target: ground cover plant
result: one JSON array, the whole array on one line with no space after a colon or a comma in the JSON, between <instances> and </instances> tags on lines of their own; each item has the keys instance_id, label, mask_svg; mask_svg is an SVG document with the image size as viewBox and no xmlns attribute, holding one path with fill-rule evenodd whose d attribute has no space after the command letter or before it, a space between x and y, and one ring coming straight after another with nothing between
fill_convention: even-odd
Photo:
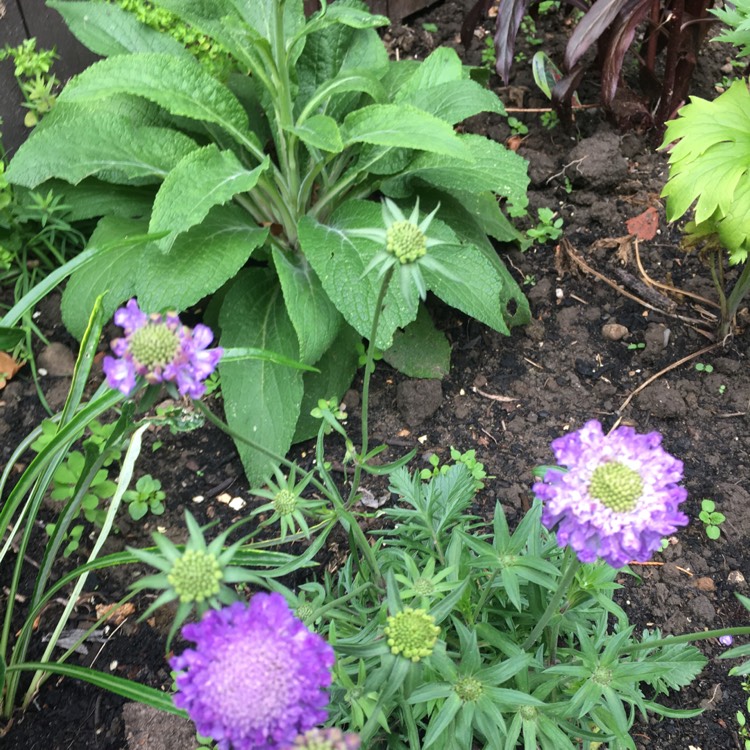
<instances>
[{"instance_id":1,"label":"ground cover plant","mask_svg":"<svg viewBox=\"0 0 750 750\"><path fill-rule=\"evenodd\" d=\"M473 80L453 50L440 49L423 62L389 60L375 29L388 21L355 3L337 2L306 19L299 0L200 4L167 0L158 5L212 38L231 56L235 72L224 82L165 31L156 31L114 4L65 2L54 4L87 46L107 56L66 85L54 110L17 153L7 172L8 181L31 188L54 180L76 220L102 216L89 242L90 256L72 265L62 313L70 332L81 337L97 294L106 288L103 304L107 315L133 294L148 308L182 310L206 298L224 346L270 350L309 366L314 372L293 371L266 358L225 361L220 373L229 424L240 434L255 436L279 453L316 431L308 416L319 398L339 397L349 385L357 366L356 341L371 334L379 280L371 265L379 246L372 238L413 211L432 220L429 250L419 262L421 284L416 288L388 287L376 345L387 353L399 329L423 342L418 354L399 363L407 372L426 368L425 353L446 348L425 344L441 340L420 303L428 291L502 333L528 319L528 303L489 240L524 241L505 215L525 212L526 164L518 155L483 137L457 133L453 126L480 112L504 113L498 97ZM257 482L269 474L268 458L238 444L249 477ZM369 198L378 193L391 199L387 215ZM397 239L387 252L403 266ZM443 353L433 368L447 369Z\"/></svg>"},{"instance_id":2,"label":"ground cover plant","mask_svg":"<svg viewBox=\"0 0 750 750\"><path fill-rule=\"evenodd\" d=\"M384 528L373 531L368 512L358 505L360 472L343 482L326 457L329 428L345 447L344 465L369 470L366 397L360 440L349 435L337 402L318 401L312 415L319 426L314 472L287 465L263 494L265 530L279 524L278 539L255 542L255 525L246 518L228 532L201 527L187 516L188 538L183 547L156 535L156 547L101 560L97 540L91 560L60 583L74 582L84 570L144 561L157 572L137 585L139 593L154 587L160 602L179 602L173 632L188 618L201 621L184 627L182 635L196 646L176 645L177 703L193 716L200 730L227 747L453 747L457 738L468 747L493 741L513 749L519 742L549 747L637 746L631 727L643 708L676 717L688 715L657 704L688 680L707 660L681 638L661 640L651 627L635 629L615 596L624 576L616 572L622 562L645 561L663 544L655 526L674 538L684 535L682 463L663 450L657 434L640 435L623 426L606 435L597 422L589 422L552 443L558 467L542 467L533 488L538 500L510 526L499 504L482 518L475 516L479 485L507 481L508 471L494 458L490 478L473 457L456 449L452 467L433 462L427 473L391 467L389 482L398 503L377 512ZM204 380L219 358L204 328L184 329L172 314L147 314L132 301L114 315L122 331L105 366L110 393L99 392L123 409L115 431L131 437L110 515L125 500L146 422L155 420L147 410L162 386L200 399ZM103 400L73 426L65 422L84 383L103 317L98 309L89 324L69 405L61 416L58 439L21 482L28 489L32 475L46 477L95 410L109 408ZM85 678L172 712L176 709L164 695L78 668L29 661L15 644L8 679L34 669ZM373 255L372 275L383 289L420 288L419 253L398 264L384 251ZM302 573L336 532L348 543L343 566L299 585L287 585L286 573ZM399 217L386 202L384 224L400 221L407 237L431 234L428 218L408 202ZM92 447L72 502L81 502L104 457ZM25 619L20 642L32 634L34 615L57 590L45 591L43 582ZM371 331L365 362L364 392L369 392L377 335ZM301 557L268 551L267 543L299 542L305 550ZM72 504L60 518L51 555L65 543L61 528L72 518ZM700 633L705 642L718 638L725 647L732 636L723 628ZM328 720L340 728L313 729L324 720L326 698L332 697ZM385 229L364 229L382 248L388 238ZM33 489L32 509L44 492L43 484ZM247 695L257 696L251 703L267 710L247 711ZM373 329L381 323L376 299ZM22 493L14 490L13 503L23 502ZM219 685L219 699L205 684ZM314 669L299 670L306 657Z\"/></svg>"}]
</instances>

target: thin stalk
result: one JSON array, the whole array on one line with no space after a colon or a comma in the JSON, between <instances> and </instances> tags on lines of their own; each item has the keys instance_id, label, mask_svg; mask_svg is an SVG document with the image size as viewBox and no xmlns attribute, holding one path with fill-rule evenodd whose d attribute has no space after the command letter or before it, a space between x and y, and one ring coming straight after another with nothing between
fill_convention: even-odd
<instances>
[{"instance_id":1,"label":"thin stalk","mask_svg":"<svg viewBox=\"0 0 750 750\"><path fill-rule=\"evenodd\" d=\"M390 266L384 275L375 305L371 329L366 356L366 362L363 380L361 418L361 448L360 459L356 462L348 499L347 506L351 506L358 487L362 469L362 464L367 454L369 441L368 428L369 393L371 376L375 368L374 359L375 343L380 320L388 287L394 272L394 267Z\"/></svg>"},{"instance_id":2,"label":"thin stalk","mask_svg":"<svg viewBox=\"0 0 750 750\"><path fill-rule=\"evenodd\" d=\"M476 622L491 591L494 583L499 573L499 572L496 568L488 582L482 589L480 599L474 610L472 618L472 622Z\"/></svg>"},{"instance_id":3,"label":"thin stalk","mask_svg":"<svg viewBox=\"0 0 750 750\"><path fill-rule=\"evenodd\" d=\"M741 302L750 291L750 261L746 261L741 274L731 291L726 304L727 320L726 322L727 328L734 317ZM727 331L721 330L724 335Z\"/></svg>"},{"instance_id":4,"label":"thin stalk","mask_svg":"<svg viewBox=\"0 0 750 750\"><path fill-rule=\"evenodd\" d=\"M566 551L567 562L567 566L556 590L550 600L544 612L534 628L521 647L524 651L528 651L536 642L549 623L552 617L557 613L561 600L567 593L578 569L581 564L568 547Z\"/></svg>"},{"instance_id":5,"label":"thin stalk","mask_svg":"<svg viewBox=\"0 0 750 750\"><path fill-rule=\"evenodd\" d=\"M639 643L629 645L623 648L621 653L630 653L635 651L685 643L716 638L727 635L737 636L746 635L750 635L750 626L740 626L692 633L675 636L667 636L660 639L643 641Z\"/></svg>"},{"instance_id":6,"label":"thin stalk","mask_svg":"<svg viewBox=\"0 0 750 750\"><path fill-rule=\"evenodd\" d=\"M720 248L715 250L710 250L709 261L711 276L718 295L721 319L720 328L722 331L729 323L727 299L724 290L723 275L721 266L722 262L721 254L722 250ZM719 267L717 269L717 261Z\"/></svg>"}]
</instances>

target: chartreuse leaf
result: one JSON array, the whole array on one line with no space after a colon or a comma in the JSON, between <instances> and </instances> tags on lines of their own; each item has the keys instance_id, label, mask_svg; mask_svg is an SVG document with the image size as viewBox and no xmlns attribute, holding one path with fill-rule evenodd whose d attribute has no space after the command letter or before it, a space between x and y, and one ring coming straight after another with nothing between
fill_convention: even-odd
<instances>
[{"instance_id":1,"label":"chartreuse leaf","mask_svg":"<svg viewBox=\"0 0 750 750\"><path fill-rule=\"evenodd\" d=\"M442 379L449 372L451 347L444 334L436 329L429 314L424 306L420 306L417 318L402 331L398 331L394 334L392 346L382 355L386 362L409 377Z\"/></svg>"},{"instance_id":2,"label":"chartreuse leaf","mask_svg":"<svg viewBox=\"0 0 750 750\"><path fill-rule=\"evenodd\" d=\"M79 41L96 54L105 57L126 53L147 52L164 52L180 57L190 56L185 47L168 34L160 33L140 22L133 13L126 11L114 4L99 2L86 2L50 0L47 5L62 15L69 29Z\"/></svg>"},{"instance_id":3,"label":"chartreuse leaf","mask_svg":"<svg viewBox=\"0 0 750 750\"><path fill-rule=\"evenodd\" d=\"M234 431L283 456L291 445L299 415L303 392L302 371L259 360L246 360L220 364L220 369L227 422ZM281 289L271 271L253 269L239 273L224 300L220 314L221 344L227 347L253 347L273 351L298 361L299 355L295 332L286 310ZM274 466L268 457L241 442L236 442L250 485L262 484Z\"/></svg>"},{"instance_id":4,"label":"chartreuse leaf","mask_svg":"<svg viewBox=\"0 0 750 750\"><path fill-rule=\"evenodd\" d=\"M472 155L449 123L410 105L382 104L373 104L353 111L345 118L343 131L345 144L362 143L399 148L406 148L443 154L470 161Z\"/></svg>"},{"instance_id":5,"label":"chartreuse leaf","mask_svg":"<svg viewBox=\"0 0 750 750\"><path fill-rule=\"evenodd\" d=\"M326 293L348 322L364 337L370 338L375 307L381 284L374 270L364 275L364 271L380 247L372 240L347 236L347 230L383 227L380 205L374 202L350 201L341 206L332 216L329 225L324 225L304 216L299 225L299 237L303 252L315 271ZM390 347L394 331L405 326L417 317L418 295L412 288L408 300L403 297L398 283L391 283L388 288L375 343L382 351Z\"/></svg>"},{"instance_id":6,"label":"chartreuse leaf","mask_svg":"<svg viewBox=\"0 0 750 750\"><path fill-rule=\"evenodd\" d=\"M315 272L307 260L299 255L285 254L277 248L273 248L273 261L282 289L288 314L296 332L299 345L299 357L301 361L312 364L318 361L337 336L342 324L342 317L325 292Z\"/></svg>"},{"instance_id":7,"label":"chartreuse leaf","mask_svg":"<svg viewBox=\"0 0 750 750\"><path fill-rule=\"evenodd\" d=\"M146 182L158 182L186 155L197 147L195 142L180 132L164 128L137 124L112 112L108 113L101 109L86 113L85 108L79 108L76 116L37 129L19 149L9 166L6 175L9 182L32 188L49 179L57 177L75 185L93 174L108 182L125 183L129 181Z\"/></svg>"},{"instance_id":8,"label":"chartreuse leaf","mask_svg":"<svg viewBox=\"0 0 750 750\"><path fill-rule=\"evenodd\" d=\"M338 125L334 119L326 115L319 114L306 118L302 124L293 128L292 132L300 138L306 145L332 153L337 153L343 150L343 142Z\"/></svg>"},{"instance_id":9,"label":"chartreuse leaf","mask_svg":"<svg viewBox=\"0 0 750 750\"><path fill-rule=\"evenodd\" d=\"M314 365L319 372L307 372L303 373L304 394L294 438L294 443L314 437L317 434L321 419L312 417L311 412L317 406L320 399L335 399L339 401L351 384L358 367L357 343L361 341L360 335L346 323L342 323L336 338L321 358Z\"/></svg>"},{"instance_id":10,"label":"chartreuse leaf","mask_svg":"<svg viewBox=\"0 0 750 750\"><path fill-rule=\"evenodd\" d=\"M102 305L104 319L110 318L119 305L135 293L136 280L145 252L144 246L134 247L127 242L128 238L145 234L147 230L147 221L105 216L99 223L89 239L88 246L93 247L122 243L121 247L114 247L96 261L81 268L70 278L62 297L61 309L63 321L73 337L80 338L85 331L90 312L97 297L104 293Z\"/></svg>"},{"instance_id":11,"label":"chartreuse leaf","mask_svg":"<svg viewBox=\"0 0 750 750\"><path fill-rule=\"evenodd\" d=\"M667 198L667 214L670 221L678 219L695 203L695 228L702 235L701 224L709 222L716 228L722 241L730 252L730 261L735 263L747 259L748 245L747 211L750 206L750 95L745 80L737 80L727 90L712 102L691 96L691 102L680 110L678 118L667 124L663 147L672 144L670 154L670 177L662 192Z\"/></svg>"},{"instance_id":12,"label":"chartreuse leaf","mask_svg":"<svg viewBox=\"0 0 750 750\"><path fill-rule=\"evenodd\" d=\"M264 244L269 229L256 226L242 209L232 205L214 207L202 222L176 238L169 254L165 255L152 245L142 259L143 266L136 275L136 290L142 309L156 311L167 308L182 311L215 291L242 268L254 250Z\"/></svg>"},{"instance_id":13,"label":"chartreuse leaf","mask_svg":"<svg viewBox=\"0 0 750 750\"><path fill-rule=\"evenodd\" d=\"M59 101L78 102L103 98L119 93L133 94L154 102L173 114L218 124L231 133L244 132L248 129L248 119L240 103L229 90L208 73L194 58L178 58L166 53L141 53L128 55L120 55L95 63L72 80L60 95Z\"/></svg>"},{"instance_id":14,"label":"chartreuse leaf","mask_svg":"<svg viewBox=\"0 0 750 750\"><path fill-rule=\"evenodd\" d=\"M254 188L260 175L268 166L270 162L267 156L262 164L252 170L246 170L232 151L220 151L216 145L211 144L184 157L167 176L161 186L154 201L149 230L153 233L168 231L168 235L158 243L161 252L169 252L177 236L203 220L213 206L225 204L237 193L250 191Z\"/></svg>"},{"instance_id":15,"label":"chartreuse leaf","mask_svg":"<svg viewBox=\"0 0 750 750\"><path fill-rule=\"evenodd\" d=\"M397 102L403 101L416 92L469 77L458 55L453 49L446 47L439 47L432 53L419 65L414 68L414 72L403 84L396 97Z\"/></svg>"}]
</instances>

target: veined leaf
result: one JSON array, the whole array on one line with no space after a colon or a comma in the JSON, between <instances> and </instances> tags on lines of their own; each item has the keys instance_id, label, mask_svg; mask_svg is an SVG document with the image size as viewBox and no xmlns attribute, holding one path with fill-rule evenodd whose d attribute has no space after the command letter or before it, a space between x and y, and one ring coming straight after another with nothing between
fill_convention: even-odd
<instances>
[{"instance_id":1,"label":"veined leaf","mask_svg":"<svg viewBox=\"0 0 750 750\"><path fill-rule=\"evenodd\" d=\"M110 215L128 218L136 218L150 215L156 189L152 186L136 186L105 184L94 178L88 178L75 185L59 180L50 180L42 185L41 190L52 190L54 195L61 195L62 202L70 207L66 220L76 221Z\"/></svg>"},{"instance_id":2,"label":"veined leaf","mask_svg":"<svg viewBox=\"0 0 750 750\"><path fill-rule=\"evenodd\" d=\"M396 102L408 101L410 96L419 91L427 90L446 83L459 81L469 77L458 55L451 47L439 47L414 69L412 75L406 79L399 89L395 98Z\"/></svg>"},{"instance_id":3,"label":"veined leaf","mask_svg":"<svg viewBox=\"0 0 750 750\"><path fill-rule=\"evenodd\" d=\"M299 415L303 392L302 371L260 360L247 360L219 364L227 421L233 430L269 450L284 455L290 447ZM235 283L226 295L220 314L221 344L227 347L252 347L273 351L287 358L299 360L295 331L287 314L282 293L271 272L257 269L250 269L237 275ZM261 484L273 470L273 464L270 458L238 440L237 447L251 485Z\"/></svg>"},{"instance_id":4,"label":"veined leaf","mask_svg":"<svg viewBox=\"0 0 750 750\"><path fill-rule=\"evenodd\" d=\"M344 146L339 127L334 119L326 115L318 114L307 118L302 125L293 128L292 132L296 135L308 146L332 153L338 153L342 151Z\"/></svg>"},{"instance_id":5,"label":"veined leaf","mask_svg":"<svg viewBox=\"0 0 750 750\"><path fill-rule=\"evenodd\" d=\"M103 2L87 2L51 0L46 4L62 15L69 29L83 45L100 56L108 56L126 53L149 52L164 52L180 57L190 56L185 47L168 34L160 33L140 22L133 13L128 12L116 5Z\"/></svg>"},{"instance_id":6,"label":"veined leaf","mask_svg":"<svg viewBox=\"0 0 750 750\"><path fill-rule=\"evenodd\" d=\"M505 109L501 101L494 92L469 79L446 82L429 88L418 89L405 97L403 101L452 124L456 124L466 119L482 112L491 112L505 115Z\"/></svg>"},{"instance_id":7,"label":"veined leaf","mask_svg":"<svg viewBox=\"0 0 750 750\"><path fill-rule=\"evenodd\" d=\"M169 252L177 236L199 223L204 219L212 207L226 203L237 193L250 191L254 188L260 175L269 166L268 156L261 165L251 171L246 170L232 151L220 151L216 145L212 144L201 149L196 150L185 156L166 177L159 190L154 201L149 230L153 233L169 231L169 235L158 243L162 252Z\"/></svg>"},{"instance_id":8,"label":"veined leaf","mask_svg":"<svg viewBox=\"0 0 750 750\"><path fill-rule=\"evenodd\" d=\"M429 314L424 306L420 306L417 318L402 331L397 331L394 335L392 346L382 354L386 362L409 377L441 379L449 373L451 348L446 336L436 329Z\"/></svg>"},{"instance_id":9,"label":"veined leaf","mask_svg":"<svg viewBox=\"0 0 750 750\"><path fill-rule=\"evenodd\" d=\"M252 28L263 38L273 43L276 39L276 30L275 17L276 11L280 4L278 0L230 0L247 24ZM302 0L286 0L282 3L283 11L283 25L285 40L277 40L286 46L287 41L292 39L305 24L305 19Z\"/></svg>"},{"instance_id":10,"label":"veined leaf","mask_svg":"<svg viewBox=\"0 0 750 750\"><path fill-rule=\"evenodd\" d=\"M283 254L279 249L273 247L273 261L283 292L288 314L297 334L301 361L311 364L317 362L337 336L342 324L342 317L326 293L313 269L304 257Z\"/></svg>"},{"instance_id":11,"label":"veined leaf","mask_svg":"<svg viewBox=\"0 0 750 750\"><path fill-rule=\"evenodd\" d=\"M169 253L165 255L153 246L143 256L141 269L137 275L136 292L143 309L155 311L168 307L180 311L196 303L205 296L214 292L242 268L254 250L265 242L269 229L255 226L247 214L239 206L215 206L202 222L177 237Z\"/></svg>"},{"instance_id":12,"label":"veined leaf","mask_svg":"<svg viewBox=\"0 0 750 750\"><path fill-rule=\"evenodd\" d=\"M355 110L344 119L344 131L345 144L363 143L400 148L406 148L443 154L470 161L472 156L450 124L415 107L403 104L374 104Z\"/></svg>"},{"instance_id":13,"label":"veined leaf","mask_svg":"<svg viewBox=\"0 0 750 750\"><path fill-rule=\"evenodd\" d=\"M99 111L90 116L73 119L36 130L19 149L5 174L9 182L33 188L51 178L56 177L76 185L88 176L96 175L105 181L118 183L137 182L159 182L186 155L197 147L195 142L180 132L164 128L136 125Z\"/></svg>"},{"instance_id":14,"label":"veined leaf","mask_svg":"<svg viewBox=\"0 0 750 750\"><path fill-rule=\"evenodd\" d=\"M229 90L214 78L194 59L179 58L163 53L140 53L129 55L120 55L95 63L72 80L60 95L59 100L68 102L94 100L107 97L117 93L125 93L143 97L158 104L173 114L218 124L231 133L244 132L248 129L248 119L240 103Z\"/></svg>"}]
</instances>

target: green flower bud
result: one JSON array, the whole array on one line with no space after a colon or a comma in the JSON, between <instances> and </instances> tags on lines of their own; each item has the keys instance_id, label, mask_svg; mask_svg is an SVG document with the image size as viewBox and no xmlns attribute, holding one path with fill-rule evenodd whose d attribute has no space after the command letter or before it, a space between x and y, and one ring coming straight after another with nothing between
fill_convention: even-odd
<instances>
[{"instance_id":1,"label":"green flower bud","mask_svg":"<svg viewBox=\"0 0 750 750\"><path fill-rule=\"evenodd\" d=\"M395 256L401 264L413 263L427 253L427 238L418 226L409 221L395 221L388 229L386 233L386 251Z\"/></svg>"},{"instance_id":2,"label":"green flower bud","mask_svg":"<svg viewBox=\"0 0 750 750\"><path fill-rule=\"evenodd\" d=\"M441 629L434 624L434 618L422 609L416 609L406 608L401 612L387 618L387 625L384 629L388 645L394 655L400 654L414 662L431 655Z\"/></svg>"},{"instance_id":3,"label":"green flower bud","mask_svg":"<svg viewBox=\"0 0 750 750\"><path fill-rule=\"evenodd\" d=\"M222 572L218 561L215 556L201 550L186 550L174 563L167 579L177 594L181 602L189 603L194 601L199 603L219 593L219 583L222 578Z\"/></svg>"}]
</instances>

